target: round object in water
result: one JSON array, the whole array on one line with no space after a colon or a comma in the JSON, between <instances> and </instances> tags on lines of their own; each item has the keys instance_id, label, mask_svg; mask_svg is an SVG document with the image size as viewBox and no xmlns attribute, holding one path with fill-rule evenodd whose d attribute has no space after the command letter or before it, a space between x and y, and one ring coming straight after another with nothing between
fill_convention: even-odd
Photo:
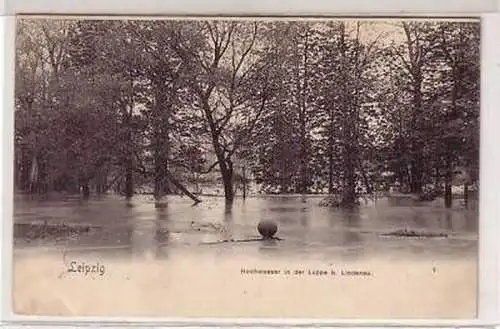
<instances>
[{"instance_id":1,"label":"round object in water","mask_svg":"<svg viewBox=\"0 0 500 329\"><path fill-rule=\"evenodd\" d=\"M269 220L264 220L260 221L257 228L259 233L265 238L272 238L276 233L278 229L278 228L277 224L273 221Z\"/></svg>"}]
</instances>

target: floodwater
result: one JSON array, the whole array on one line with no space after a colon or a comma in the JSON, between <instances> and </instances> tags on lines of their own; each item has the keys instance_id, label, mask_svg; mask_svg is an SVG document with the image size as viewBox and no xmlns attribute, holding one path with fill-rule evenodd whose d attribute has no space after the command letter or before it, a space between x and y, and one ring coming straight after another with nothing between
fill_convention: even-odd
<instances>
[{"instance_id":1,"label":"floodwater","mask_svg":"<svg viewBox=\"0 0 500 329\"><path fill-rule=\"evenodd\" d=\"M203 197L203 202L195 206L187 197L169 196L163 207L156 207L153 198L139 195L129 202L115 195L98 199L84 200L69 197L64 200L31 200L16 197L14 211L14 309L21 314L128 316L232 316L265 317L269 316L324 317L474 317L476 309L476 284L478 228L478 213L458 208L445 209L436 203L423 206L393 206L385 198L365 205L355 211L344 211L319 206L321 196L262 196L236 200L231 208L226 207L222 197ZM34 233L33 223L90 226L84 233ZM257 223L265 218L278 223L277 240L237 242L246 239L258 238ZM106 270L105 274L66 273L69 260L84 264L97 264ZM391 237L382 234L403 229L432 233L446 233L448 237ZM341 274L325 279L316 270L340 273L344 271L359 271L369 275L347 278ZM255 270L277 270L281 275L259 275ZM297 276L278 279L287 270L299 271ZM121 301L104 297L104 290L112 296L121 295ZM343 296L333 301L332 294ZM90 289L95 298L87 297ZM28 274L30 268L38 269Z\"/></svg>"},{"instance_id":2,"label":"floodwater","mask_svg":"<svg viewBox=\"0 0 500 329\"><path fill-rule=\"evenodd\" d=\"M231 249L245 248L245 252L257 252L270 257L277 253L283 256L340 256L361 257L376 253L397 253L405 256L438 255L449 257L460 257L476 255L478 220L478 214L460 209L447 210L438 206L404 207L391 206L383 199L374 204L362 207L359 211L343 211L318 206L321 197L281 196L269 196L236 200L231 209L225 206L223 198L215 197L205 197L203 202L194 207L189 198L171 197L160 208L156 208L153 199L146 197L139 197L127 202L118 197L113 197L84 201L78 198L71 198L64 201L39 201L17 200L14 215L17 227L15 239L17 246L45 245L63 245L72 249L99 250L103 252L109 247L113 253L136 254L151 253L160 258L165 256L169 249L180 247L194 247L201 248L204 244L229 239L239 240L259 237L256 227L260 220L274 220L279 226L277 235L284 241L260 242L250 242L245 245L233 243ZM91 225L92 229L85 234L64 239L64 236L49 236L40 241L39 236L27 237L21 226L28 223ZM412 239L385 236L381 234L404 228L411 230L449 234L448 238L420 238Z\"/></svg>"}]
</instances>

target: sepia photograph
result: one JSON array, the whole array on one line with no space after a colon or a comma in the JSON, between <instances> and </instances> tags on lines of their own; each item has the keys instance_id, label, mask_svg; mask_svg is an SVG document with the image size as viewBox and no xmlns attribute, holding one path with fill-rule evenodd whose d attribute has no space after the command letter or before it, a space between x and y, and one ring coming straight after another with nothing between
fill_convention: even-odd
<instances>
[{"instance_id":1,"label":"sepia photograph","mask_svg":"<svg viewBox=\"0 0 500 329\"><path fill-rule=\"evenodd\" d=\"M13 313L31 316L199 318L476 319L478 299L480 76L481 23L479 18L373 18L143 17L17 16L15 39L14 176L12 295Z\"/></svg>"}]
</instances>

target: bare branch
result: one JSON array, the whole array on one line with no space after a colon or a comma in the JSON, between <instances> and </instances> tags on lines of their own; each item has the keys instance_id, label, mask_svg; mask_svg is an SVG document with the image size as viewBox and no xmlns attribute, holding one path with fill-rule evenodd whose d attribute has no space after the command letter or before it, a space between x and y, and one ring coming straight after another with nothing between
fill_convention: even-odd
<instances>
[{"instance_id":1,"label":"bare branch","mask_svg":"<svg viewBox=\"0 0 500 329\"><path fill-rule=\"evenodd\" d=\"M221 52L221 58L226 51L232 39L232 35L235 28L235 23L231 23L229 30L227 34L227 38L225 43L222 47ZM221 42L222 44L222 41Z\"/></svg>"},{"instance_id":2,"label":"bare branch","mask_svg":"<svg viewBox=\"0 0 500 329\"><path fill-rule=\"evenodd\" d=\"M246 129L246 133L244 133L240 134L238 138L235 140L232 151L231 149L226 157L226 158L230 158L238 149L241 145L244 140L249 137L249 136L253 131L262 114L264 111L265 107L268 97L268 95L264 94L261 99L261 103L259 109L257 113L251 122L248 123L248 128Z\"/></svg>"},{"instance_id":3,"label":"bare branch","mask_svg":"<svg viewBox=\"0 0 500 329\"><path fill-rule=\"evenodd\" d=\"M250 43L241 56L236 66L235 67L233 66L232 82L232 87L234 88L237 73L238 73L244 61L252 49L254 45L257 36L258 26L256 21L254 25L252 36ZM234 65L234 52L233 50L233 65Z\"/></svg>"},{"instance_id":4,"label":"bare branch","mask_svg":"<svg viewBox=\"0 0 500 329\"><path fill-rule=\"evenodd\" d=\"M393 51L395 55L399 58L408 72L409 73L412 75L414 74L412 65L408 62L400 52L393 46Z\"/></svg>"},{"instance_id":5,"label":"bare branch","mask_svg":"<svg viewBox=\"0 0 500 329\"><path fill-rule=\"evenodd\" d=\"M219 41L218 33L214 33L212 27L209 22L205 22L207 23L205 24L208 30L212 41L214 45L214 49L216 54L218 53L220 48Z\"/></svg>"},{"instance_id":6,"label":"bare branch","mask_svg":"<svg viewBox=\"0 0 500 329\"><path fill-rule=\"evenodd\" d=\"M207 174L211 172L211 171L220 163L217 161L215 162L206 170L199 172L201 174Z\"/></svg>"}]
</instances>

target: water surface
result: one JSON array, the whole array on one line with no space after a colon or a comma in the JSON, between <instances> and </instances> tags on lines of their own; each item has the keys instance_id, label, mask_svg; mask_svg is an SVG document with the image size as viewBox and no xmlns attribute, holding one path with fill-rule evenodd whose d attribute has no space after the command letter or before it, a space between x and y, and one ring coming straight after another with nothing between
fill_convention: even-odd
<instances>
[{"instance_id":1,"label":"water surface","mask_svg":"<svg viewBox=\"0 0 500 329\"><path fill-rule=\"evenodd\" d=\"M161 207L156 207L153 199L148 196L138 196L128 202L117 196L109 196L87 200L76 197L54 200L36 200L18 196L15 201L14 213L16 249L32 249L31 247L63 246L68 249L124 256L132 254L164 259L171 252L205 252L254 254L267 257L334 258L356 259L363 257L380 256L400 258L441 257L452 258L477 257L478 213L462 209L445 209L436 203L423 206L392 206L384 199L362 206L359 210L349 211L318 206L322 197L290 195L251 197L245 200L237 199L232 207L227 207L222 197L203 197L203 202L193 207L190 198L170 195ZM93 228L82 234L44 236L43 238L27 234L25 224L30 223L89 225ZM265 219L276 221L279 227L277 235L283 241L262 241L238 243L205 244L222 240L259 238L256 228L259 221ZM447 238L390 237L381 235L399 229L404 229L449 234Z\"/></svg>"}]
</instances>

